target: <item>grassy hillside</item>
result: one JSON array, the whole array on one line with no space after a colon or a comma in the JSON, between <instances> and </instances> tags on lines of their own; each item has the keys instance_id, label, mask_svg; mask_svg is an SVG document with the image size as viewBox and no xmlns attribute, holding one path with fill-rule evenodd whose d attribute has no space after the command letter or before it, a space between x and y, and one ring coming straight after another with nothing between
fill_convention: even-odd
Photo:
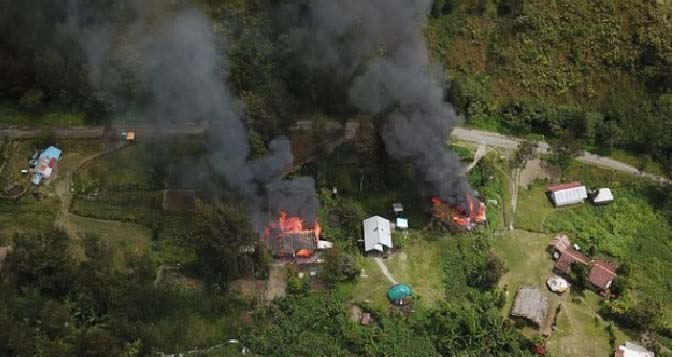
<instances>
[{"instance_id":1,"label":"grassy hillside","mask_svg":"<svg viewBox=\"0 0 675 357\"><path fill-rule=\"evenodd\" d=\"M670 157L671 43L670 2L616 1L603 0L583 1L558 0L554 1L529 0L468 1L435 0L427 35L432 53L445 67L452 102L465 114L470 125L493 130L521 133L536 132L550 136L570 135L590 146L597 144L607 151L613 147L621 147L653 156L662 154ZM660 161L665 167L670 165L666 158Z\"/></svg>"}]
</instances>

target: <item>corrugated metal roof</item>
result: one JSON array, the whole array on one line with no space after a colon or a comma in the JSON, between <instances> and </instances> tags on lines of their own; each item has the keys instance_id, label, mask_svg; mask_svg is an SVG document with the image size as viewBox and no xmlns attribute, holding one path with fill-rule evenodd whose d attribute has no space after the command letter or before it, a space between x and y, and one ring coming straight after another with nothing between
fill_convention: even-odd
<instances>
[{"instance_id":1,"label":"corrugated metal roof","mask_svg":"<svg viewBox=\"0 0 675 357\"><path fill-rule=\"evenodd\" d=\"M598 189L597 194L594 198L593 196L593 202L596 203L602 203L609 202L613 201L613 196L611 190L608 188L602 188Z\"/></svg>"},{"instance_id":2,"label":"corrugated metal roof","mask_svg":"<svg viewBox=\"0 0 675 357\"><path fill-rule=\"evenodd\" d=\"M554 204L558 206L573 204L583 202L587 197L587 192L585 186L579 186L581 187L576 187L565 189L560 190L552 192L552 196Z\"/></svg>"},{"instance_id":3,"label":"corrugated metal roof","mask_svg":"<svg viewBox=\"0 0 675 357\"><path fill-rule=\"evenodd\" d=\"M61 155L62 151L54 146L50 146L43 151L40 156L41 158L43 157L52 158L56 158L58 159Z\"/></svg>"},{"instance_id":4,"label":"corrugated metal roof","mask_svg":"<svg viewBox=\"0 0 675 357\"><path fill-rule=\"evenodd\" d=\"M512 316L523 317L533 322L538 326L542 326L546 318L548 307L548 297L538 289L527 287L521 287L518 291L510 313Z\"/></svg>"},{"instance_id":5,"label":"corrugated metal roof","mask_svg":"<svg viewBox=\"0 0 675 357\"><path fill-rule=\"evenodd\" d=\"M390 224L389 220L378 216L374 216L369 218L368 218L363 221L364 229L365 251L367 252L373 250L383 251L383 246L392 247Z\"/></svg>"},{"instance_id":6,"label":"corrugated metal roof","mask_svg":"<svg viewBox=\"0 0 675 357\"><path fill-rule=\"evenodd\" d=\"M592 266L588 276L588 281L593 285L600 289L604 289L608 288L610 283L616 276L616 269L608 263L599 261Z\"/></svg>"}]
</instances>

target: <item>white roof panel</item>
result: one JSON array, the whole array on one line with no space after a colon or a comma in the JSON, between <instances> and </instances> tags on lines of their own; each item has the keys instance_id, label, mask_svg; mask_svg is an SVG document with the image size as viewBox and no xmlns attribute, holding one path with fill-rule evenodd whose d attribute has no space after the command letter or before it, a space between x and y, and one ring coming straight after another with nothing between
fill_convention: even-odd
<instances>
[{"instance_id":1,"label":"white roof panel","mask_svg":"<svg viewBox=\"0 0 675 357\"><path fill-rule=\"evenodd\" d=\"M392 247L390 224L388 220L378 216L373 216L363 221L364 228L365 252L375 249L375 250L383 251L383 246Z\"/></svg>"},{"instance_id":2,"label":"white roof panel","mask_svg":"<svg viewBox=\"0 0 675 357\"><path fill-rule=\"evenodd\" d=\"M613 201L613 196L610 189L608 188L600 188L597 195L594 199L593 202L600 203L605 202L609 202Z\"/></svg>"},{"instance_id":3,"label":"white roof panel","mask_svg":"<svg viewBox=\"0 0 675 357\"><path fill-rule=\"evenodd\" d=\"M396 221L396 226L399 228L408 228L408 219L402 218L397 218Z\"/></svg>"},{"instance_id":4,"label":"white roof panel","mask_svg":"<svg viewBox=\"0 0 675 357\"><path fill-rule=\"evenodd\" d=\"M587 192L585 186L575 187L556 191L552 193L554 204L558 206L573 204L583 202L587 197Z\"/></svg>"}]
</instances>

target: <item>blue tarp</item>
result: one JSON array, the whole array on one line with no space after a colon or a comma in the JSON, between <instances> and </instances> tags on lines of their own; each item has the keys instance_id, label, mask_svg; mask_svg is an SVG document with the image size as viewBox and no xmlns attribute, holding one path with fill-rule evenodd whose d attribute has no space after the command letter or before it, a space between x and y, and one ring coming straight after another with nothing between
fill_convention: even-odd
<instances>
[{"instance_id":1,"label":"blue tarp","mask_svg":"<svg viewBox=\"0 0 675 357\"><path fill-rule=\"evenodd\" d=\"M59 149L53 146L51 146L47 148L41 153L40 157L44 157L55 158L57 159L61 157L62 150Z\"/></svg>"},{"instance_id":2,"label":"blue tarp","mask_svg":"<svg viewBox=\"0 0 675 357\"><path fill-rule=\"evenodd\" d=\"M399 305L403 304L404 298L411 297L413 293L412 289L409 285L403 284L395 284L390 287L386 293L387 297L392 304Z\"/></svg>"},{"instance_id":3,"label":"blue tarp","mask_svg":"<svg viewBox=\"0 0 675 357\"><path fill-rule=\"evenodd\" d=\"M33 181L32 181L34 185L39 185L42 178L42 174L36 173L33 177Z\"/></svg>"}]
</instances>

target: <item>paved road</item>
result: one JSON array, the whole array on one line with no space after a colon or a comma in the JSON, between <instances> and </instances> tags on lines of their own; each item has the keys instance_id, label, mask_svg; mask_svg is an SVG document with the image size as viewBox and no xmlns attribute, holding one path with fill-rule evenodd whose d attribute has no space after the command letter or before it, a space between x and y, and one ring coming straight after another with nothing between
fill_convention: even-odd
<instances>
[{"instance_id":1,"label":"paved road","mask_svg":"<svg viewBox=\"0 0 675 357\"><path fill-rule=\"evenodd\" d=\"M452 132L452 136L460 140L474 142L489 146L515 150L518 146L521 140L501 134L458 127ZM619 171L632 174L653 180L658 182L670 184L671 180L667 178L648 173L641 172L636 168L625 163L614 160L610 158L585 152L576 158L576 160L589 164L606 167ZM539 141L536 153L543 154L548 152L549 146L546 142Z\"/></svg>"},{"instance_id":2,"label":"paved road","mask_svg":"<svg viewBox=\"0 0 675 357\"><path fill-rule=\"evenodd\" d=\"M51 126L29 125L19 125L17 126L4 126L0 127L0 139L10 138L17 139L29 139L39 137L48 131L52 131L56 137L70 139L91 139L102 138L106 133L106 126ZM148 136L165 135L202 135L208 128L204 125L198 125L184 124L182 125L169 125L160 127L152 125L117 125L110 127L117 135L127 131L134 131L139 138Z\"/></svg>"},{"instance_id":3,"label":"paved road","mask_svg":"<svg viewBox=\"0 0 675 357\"><path fill-rule=\"evenodd\" d=\"M39 137L44 134L45 130L51 130L58 138L102 138L106 132L106 126L44 126L25 125L21 126L0 126L0 139L10 138L19 139L26 139ZM160 135L201 135L209 128L205 125L191 124L182 124L184 125L159 127L151 125L116 125L111 128L117 134L126 131L135 131L138 138ZM515 150L521 140L501 134L459 127L454 129L452 135L461 140L474 142L489 146ZM641 173L636 167L605 157L585 152L576 160L586 163L606 167L647 178L658 182L670 184L670 179L647 173ZM355 122L348 122L346 133L347 139L353 138L359 125ZM312 126L310 121L299 121L293 129L299 130L309 130ZM331 122L324 125L324 130L333 131L338 130L342 125ZM539 142L537 152L541 154L548 152L548 144L544 142Z\"/></svg>"}]
</instances>

